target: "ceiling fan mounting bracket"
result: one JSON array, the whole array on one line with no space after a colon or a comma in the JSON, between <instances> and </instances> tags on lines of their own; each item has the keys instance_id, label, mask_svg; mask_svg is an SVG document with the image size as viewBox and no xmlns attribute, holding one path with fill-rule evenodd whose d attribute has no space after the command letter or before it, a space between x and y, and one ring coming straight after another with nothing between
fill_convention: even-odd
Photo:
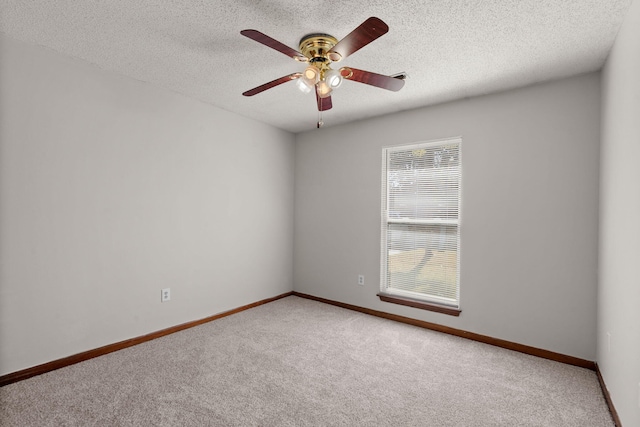
<instances>
[{"instance_id":1,"label":"ceiling fan mounting bracket","mask_svg":"<svg viewBox=\"0 0 640 427\"><path fill-rule=\"evenodd\" d=\"M333 58L329 59L328 52L339 42L336 38L330 35L322 33L314 33L304 36L301 40L299 46L300 52L312 62L319 62L323 63L328 62L332 62Z\"/></svg>"}]
</instances>

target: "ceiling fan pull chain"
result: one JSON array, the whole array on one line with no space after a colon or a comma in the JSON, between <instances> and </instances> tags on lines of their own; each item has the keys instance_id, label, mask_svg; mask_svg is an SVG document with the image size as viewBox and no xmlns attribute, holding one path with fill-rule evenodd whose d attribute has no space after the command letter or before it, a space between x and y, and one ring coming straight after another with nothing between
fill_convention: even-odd
<instances>
[{"instance_id":1,"label":"ceiling fan pull chain","mask_svg":"<svg viewBox=\"0 0 640 427\"><path fill-rule=\"evenodd\" d=\"M318 117L317 128L318 128L322 127L324 123L322 119L322 110L318 111Z\"/></svg>"}]
</instances>

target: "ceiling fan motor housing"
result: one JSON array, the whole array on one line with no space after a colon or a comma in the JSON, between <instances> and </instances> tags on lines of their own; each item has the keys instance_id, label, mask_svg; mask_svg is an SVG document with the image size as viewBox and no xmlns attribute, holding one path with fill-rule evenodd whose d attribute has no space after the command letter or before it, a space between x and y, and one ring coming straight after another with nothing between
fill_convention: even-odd
<instances>
[{"instance_id":1,"label":"ceiling fan motor housing","mask_svg":"<svg viewBox=\"0 0 640 427\"><path fill-rule=\"evenodd\" d=\"M304 56L308 58L311 63L330 63L333 59L328 58L328 52L339 42L336 38L330 35L322 33L314 33L304 36L301 40L299 46L300 51Z\"/></svg>"}]
</instances>

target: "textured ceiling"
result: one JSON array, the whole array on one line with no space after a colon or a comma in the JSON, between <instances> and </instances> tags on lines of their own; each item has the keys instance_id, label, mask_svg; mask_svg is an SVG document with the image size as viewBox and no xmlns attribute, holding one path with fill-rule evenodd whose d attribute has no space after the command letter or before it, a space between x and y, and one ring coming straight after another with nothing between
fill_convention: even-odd
<instances>
[{"instance_id":1,"label":"textured ceiling","mask_svg":"<svg viewBox=\"0 0 640 427\"><path fill-rule=\"evenodd\" d=\"M241 93L263 83L303 69L304 65L241 35L242 29L256 29L297 50L300 37L313 32L324 32L341 39L371 15L379 17L389 25L389 32L339 63L385 75L406 71L409 76L401 92L392 92L346 80L333 94L333 109L322 114L326 126L596 70L601 68L632 0L459 0L365 1L235 0L0 0L0 31L13 38L42 46L95 64L101 68L158 85L234 112L295 132L313 129L318 118L315 97L298 91L294 83L284 84L252 97L243 97Z\"/></svg>"}]
</instances>

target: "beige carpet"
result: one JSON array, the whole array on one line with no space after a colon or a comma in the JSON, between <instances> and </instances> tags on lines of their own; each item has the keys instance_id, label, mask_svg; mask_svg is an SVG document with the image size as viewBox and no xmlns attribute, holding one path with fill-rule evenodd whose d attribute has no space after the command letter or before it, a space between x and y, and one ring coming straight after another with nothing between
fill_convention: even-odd
<instances>
[{"instance_id":1,"label":"beige carpet","mask_svg":"<svg viewBox=\"0 0 640 427\"><path fill-rule=\"evenodd\" d=\"M427 330L292 296L200 326L1 388L0 393L0 425L5 426L445 426L614 426L594 372Z\"/></svg>"}]
</instances>

